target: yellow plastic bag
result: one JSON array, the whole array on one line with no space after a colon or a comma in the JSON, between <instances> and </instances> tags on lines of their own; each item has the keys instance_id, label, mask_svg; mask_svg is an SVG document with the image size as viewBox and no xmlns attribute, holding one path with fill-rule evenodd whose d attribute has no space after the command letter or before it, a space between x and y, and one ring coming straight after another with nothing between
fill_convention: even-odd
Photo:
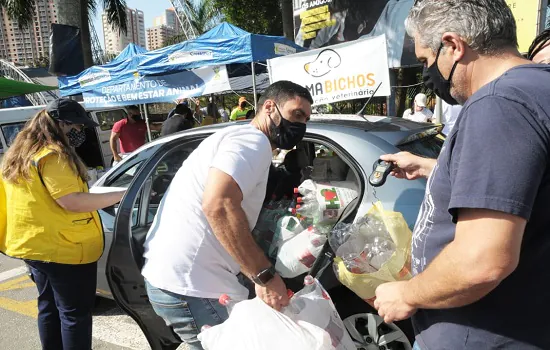
<instances>
[{"instance_id":1,"label":"yellow plastic bag","mask_svg":"<svg viewBox=\"0 0 550 350\"><path fill-rule=\"evenodd\" d=\"M373 273L358 274L348 271L343 260L339 257L335 257L334 262L336 274L340 282L350 289L367 302L372 304L375 296L375 290L382 283L401 280L411 279L410 268L411 244L412 234L402 214L398 212L388 211L384 210L381 202L376 202L366 215L368 217L373 217L383 222L392 239L396 246L396 250L389 260L381 266L380 270Z\"/></svg>"}]
</instances>

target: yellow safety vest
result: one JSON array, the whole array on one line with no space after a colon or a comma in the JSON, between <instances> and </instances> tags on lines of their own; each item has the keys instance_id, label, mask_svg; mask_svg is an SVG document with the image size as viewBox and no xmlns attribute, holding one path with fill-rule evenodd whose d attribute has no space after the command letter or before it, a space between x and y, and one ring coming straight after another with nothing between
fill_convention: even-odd
<instances>
[{"instance_id":1,"label":"yellow safety vest","mask_svg":"<svg viewBox=\"0 0 550 350\"><path fill-rule=\"evenodd\" d=\"M49 174L39 174L40 164L41 159L51 154L52 150L43 150L34 157L34 163L38 166L31 168L31 181L22 180L17 184L7 182L0 178L0 251L11 257L30 260L68 264L85 264L95 262L101 257L104 247L103 233L100 219L97 212L85 213L78 213L70 212L60 207L45 186L43 179ZM58 170L66 176L69 171L78 179L78 185L80 192L88 192L87 184L66 164Z\"/></svg>"}]
</instances>

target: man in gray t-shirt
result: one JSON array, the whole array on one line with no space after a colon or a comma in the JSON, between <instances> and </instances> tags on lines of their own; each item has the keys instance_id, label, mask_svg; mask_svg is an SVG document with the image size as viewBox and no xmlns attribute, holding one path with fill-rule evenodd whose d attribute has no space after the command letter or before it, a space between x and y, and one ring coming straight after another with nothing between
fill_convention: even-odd
<instances>
[{"instance_id":1,"label":"man in gray t-shirt","mask_svg":"<svg viewBox=\"0 0 550 350\"><path fill-rule=\"evenodd\" d=\"M413 7L407 23L407 30L415 39L417 58L425 64L424 82L450 104L461 103L463 108L456 124L447 139L437 161L402 153L381 157L397 166L393 172L396 177L411 179L428 177L426 192L413 235L411 267L414 277L408 281L382 284L376 291L375 305L386 323L412 317L418 348L442 350L468 349L550 349L550 304L548 300L550 241L550 162L550 66L537 65L523 58L517 50L515 20L504 0L424 0Z\"/></svg>"}]
</instances>

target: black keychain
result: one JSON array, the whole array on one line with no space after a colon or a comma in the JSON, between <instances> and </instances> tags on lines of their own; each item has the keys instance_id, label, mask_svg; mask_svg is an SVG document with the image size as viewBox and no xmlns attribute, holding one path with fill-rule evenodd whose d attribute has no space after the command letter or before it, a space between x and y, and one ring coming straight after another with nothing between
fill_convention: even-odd
<instances>
[{"instance_id":1,"label":"black keychain","mask_svg":"<svg viewBox=\"0 0 550 350\"><path fill-rule=\"evenodd\" d=\"M369 183L374 187L379 187L385 184L387 177L394 168L395 167L393 163L384 161L379 159L373 164L373 171L369 177Z\"/></svg>"}]
</instances>

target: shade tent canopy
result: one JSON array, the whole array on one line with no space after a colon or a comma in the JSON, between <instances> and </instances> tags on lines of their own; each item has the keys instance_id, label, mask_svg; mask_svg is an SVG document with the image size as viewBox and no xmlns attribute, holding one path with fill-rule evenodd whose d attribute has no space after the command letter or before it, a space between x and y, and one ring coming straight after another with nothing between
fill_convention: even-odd
<instances>
[{"instance_id":1,"label":"shade tent canopy","mask_svg":"<svg viewBox=\"0 0 550 350\"><path fill-rule=\"evenodd\" d=\"M58 88L55 86L51 86L29 83L17 81L0 77L0 99L3 99L11 97L16 96L46 91L52 90L56 90Z\"/></svg>"},{"instance_id":2,"label":"shade tent canopy","mask_svg":"<svg viewBox=\"0 0 550 350\"><path fill-rule=\"evenodd\" d=\"M140 55L147 52L148 51L144 48L140 46L133 43L129 43L126 47L119 55L110 62L107 64L118 63L124 61L133 57L137 55Z\"/></svg>"},{"instance_id":3,"label":"shade tent canopy","mask_svg":"<svg viewBox=\"0 0 550 350\"><path fill-rule=\"evenodd\" d=\"M93 66L83 71L78 75L63 77L58 77L59 88L61 96L67 96L79 94L92 90L100 89L104 87L116 85L135 79L137 75L137 68L142 56L148 51L141 47L131 43L113 60L103 65Z\"/></svg>"},{"instance_id":4,"label":"shade tent canopy","mask_svg":"<svg viewBox=\"0 0 550 350\"><path fill-rule=\"evenodd\" d=\"M142 85L148 81L156 79L170 78L172 83L179 82L183 85L188 84L185 77L192 76L185 73L191 70L196 73L198 69L219 69L218 66L247 66L245 70L238 70L233 74L229 73L228 78L234 78L248 76L248 79L234 79L229 86L206 90L212 93L234 90L232 84L237 85L237 90L244 91L251 88L255 91L259 82L252 79L264 70L261 66L253 67L252 62L263 62L270 59L306 50L283 37L252 34L228 23L222 23L198 38L152 51L148 51L131 44L114 60L104 65L91 67L77 75L69 77L59 77L59 89L62 96L85 94L108 98L112 91L122 91L132 94L138 93L138 98L132 95L132 103L152 103L151 94L147 94L148 98L141 98L139 94ZM169 96L165 95L156 102L161 102ZM173 74L181 74L181 79L177 79ZM170 88L180 88L178 85ZM265 79L261 79L264 86ZM126 101L125 96L120 96Z\"/></svg>"},{"instance_id":5,"label":"shade tent canopy","mask_svg":"<svg viewBox=\"0 0 550 350\"><path fill-rule=\"evenodd\" d=\"M228 23L224 22L195 39L173 45L143 54L142 58L138 66L138 70L141 75L160 75L207 66L218 65L224 65L236 63L264 62L269 59L306 50L284 37L252 34Z\"/></svg>"}]
</instances>

